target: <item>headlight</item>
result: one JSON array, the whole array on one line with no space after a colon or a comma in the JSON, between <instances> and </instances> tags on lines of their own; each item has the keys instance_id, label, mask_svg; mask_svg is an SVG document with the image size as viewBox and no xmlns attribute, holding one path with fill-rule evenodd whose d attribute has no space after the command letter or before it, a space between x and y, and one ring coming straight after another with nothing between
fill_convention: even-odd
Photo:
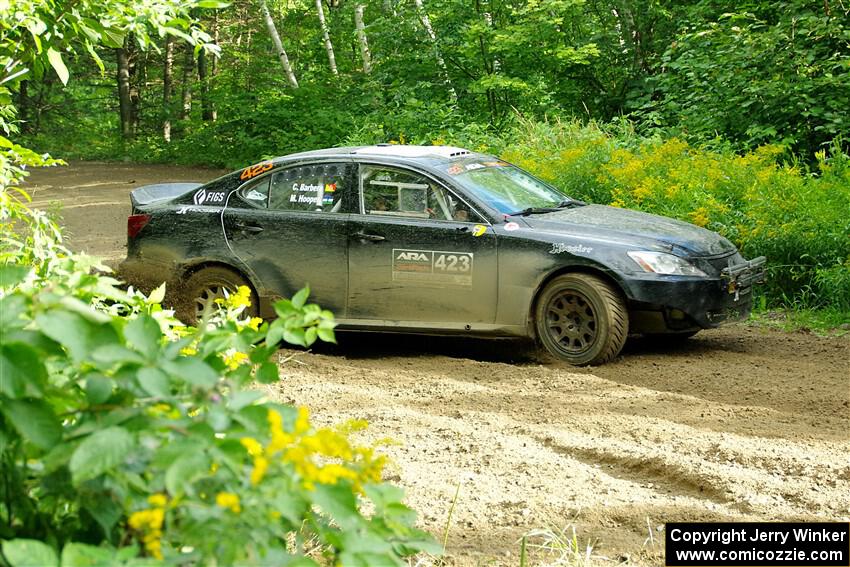
<instances>
[{"instance_id":1,"label":"headlight","mask_svg":"<svg viewBox=\"0 0 850 567\"><path fill-rule=\"evenodd\" d=\"M707 274L684 259L672 254L658 252L644 251L631 251L626 253L646 272L668 275L678 275L707 277Z\"/></svg>"}]
</instances>

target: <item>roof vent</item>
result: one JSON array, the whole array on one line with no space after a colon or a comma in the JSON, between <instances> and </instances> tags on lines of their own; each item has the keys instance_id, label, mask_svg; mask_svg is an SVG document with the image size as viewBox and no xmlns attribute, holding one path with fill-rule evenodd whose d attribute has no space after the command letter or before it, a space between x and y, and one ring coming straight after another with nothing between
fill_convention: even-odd
<instances>
[{"instance_id":1,"label":"roof vent","mask_svg":"<svg viewBox=\"0 0 850 567\"><path fill-rule=\"evenodd\" d=\"M449 154L449 157L457 157L459 156L471 154L472 153L468 150L461 150Z\"/></svg>"}]
</instances>

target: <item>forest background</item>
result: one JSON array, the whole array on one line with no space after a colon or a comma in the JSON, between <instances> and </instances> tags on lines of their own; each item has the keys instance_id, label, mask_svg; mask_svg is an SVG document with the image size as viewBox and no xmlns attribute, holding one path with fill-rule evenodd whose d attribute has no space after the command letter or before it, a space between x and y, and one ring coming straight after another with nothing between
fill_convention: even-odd
<instances>
[{"instance_id":1,"label":"forest background","mask_svg":"<svg viewBox=\"0 0 850 567\"><path fill-rule=\"evenodd\" d=\"M198 50L175 33L153 38L149 49L131 33L94 49L102 64L84 50L63 53L75 71L67 83L46 64L12 87L21 139L35 149L68 158L149 161L237 168L271 156L330 146L384 142L460 145L495 153L528 169L576 198L675 216L729 236L748 256L764 254L770 259L770 277L761 307L820 308L830 322L847 321L850 304L850 6L845 0L732 2L713 0L680 1L582 0L238 0L229 3L199 2L195 13L216 51Z\"/></svg>"}]
</instances>

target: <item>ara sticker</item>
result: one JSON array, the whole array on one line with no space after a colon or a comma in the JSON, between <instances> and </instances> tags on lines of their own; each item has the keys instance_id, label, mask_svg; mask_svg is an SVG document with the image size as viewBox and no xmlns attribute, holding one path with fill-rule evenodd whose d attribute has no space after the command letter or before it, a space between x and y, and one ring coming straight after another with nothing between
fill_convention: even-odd
<instances>
[{"instance_id":1,"label":"ara sticker","mask_svg":"<svg viewBox=\"0 0 850 567\"><path fill-rule=\"evenodd\" d=\"M252 190L247 193L246 198L250 200L254 200L263 201L266 199L266 195L255 190Z\"/></svg>"},{"instance_id":2,"label":"ara sticker","mask_svg":"<svg viewBox=\"0 0 850 567\"><path fill-rule=\"evenodd\" d=\"M472 285L473 259L473 253L424 250L398 249L392 249L392 281L404 282L414 284L443 284L468 286Z\"/></svg>"},{"instance_id":3,"label":"ara sticker","mask_svg":"<svg viewBox=\"0 0 850 567\"><path fill-rule=\"evenodd\" d=\"M481 169L485 168L485 165L478 163L471 163L466 165L466 170L470 170L468 171L474 170Z\"/></svg>"},{"instance_id":4,"label":"ara sticker","mask_svg":"<svg viewBox=\"0 0 850 567\"><path fill-rule=\"evenodd\" d=\"M273 164L270 162L264 162L259 164L258 164L245 168L242 172L240 176L240 180L247 180L257 176L273 168Z\"/></svg>"},{"instance_id":5,"label":"ara sticker","mask_svg":"<svg viewBox=\"0 0 850 567\"><path fill-rule=\"evenodd\" d=\"M336 191L337 187L336 183L328 183L324 185L324 193L331 193Z\"/></svg>"},{"instance_id":6,"label":"ara sticker","mask_svg":"<svg viewBox=\"0 0 850 567\"><path fill-rule=\"evenodd\" d=\"M564 243L553 243L551 248L549 252L551 254L557 254L567 252L574 254L584 253L588 253L592 252L593 248L580 245L568 245Z\"/></svg>"},{"instance_id":7,"label":"ara sticker","mask_svg":"<svg viewBox=\"0 0 850 567\"><path fill-rule=\"evenodd\" d=\"M457 175L463 172L464 170L463 166L459 164L458 164L450 166L447 170L448 175Z\"/></svg>"},{"instance_id":8,"label":"ara sticker","mask_svg":"<svg viewBox=\"0 0 850 567\"><path fill-rule=\"evenodd\" d=\"M208 204L223 203L225 200L226 192L218 192L208 191L205 189L201 189L194 194L193 199L194 204L199 205Z\"/></svg>"},{"instance_id":9,"label":"ara sticker","mask_svg":"<svg viewBox=\"0 0 850 567\"><path fill-rule=\"evenodd\" d=\"M513 222L509 222L504 225L504 230L507 231L514 231L519 229L520 227L517 223Z\"/></svg>"},{"instance_id":10,"label":"ara sticker","mask_svg":"<svg viewBox=\"0 0 850 567\"><path fill-rule=\"evenodd\" d=\"M473 227L472 233L474 237L479 237L485 234L488 228L484 225L478 224Z\"/></svg>"}]
</instances>

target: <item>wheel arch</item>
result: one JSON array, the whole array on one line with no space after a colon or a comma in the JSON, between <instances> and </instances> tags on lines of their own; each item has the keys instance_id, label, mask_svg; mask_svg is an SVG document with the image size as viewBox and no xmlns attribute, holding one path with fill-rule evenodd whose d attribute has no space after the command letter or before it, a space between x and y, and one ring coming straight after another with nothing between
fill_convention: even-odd
<instances>
[{"instance_id":1,"label":"wheel arch","mask_svg":"<svg viewBox=\"0 0 850 567\"><path fill-rule=\"evenodd\" d=\"M618 278L614 277L610 271L604 269L600 266L587 264L575 264L573 265L564 265L557 268L548 273L544 278L539 281L533 295L527 314L527 326L530 336L533 340L537 340L536 326L534 324L534 316L539 299L543 291L550 282L561 275L580 273L596 276L610 284L620 293L627 307L629 307L630 301L624 285Z\"/></svg>"},{"instance_id":2,"label":"wheel arch","mask_svg":"<svg viewBox=\"0 0 850 567\"><path fill-rule=\"evenodd\" d=\"M253 277L246 270L225 261L213 259L199 259L191 263L185 264L181 272L181 281L185 282L195 274L205 269L215 267L225 269L233 272L245 280L251 288L254 295L259 298L259 289L255 282Z\"/></svg>"}]
</instances>

